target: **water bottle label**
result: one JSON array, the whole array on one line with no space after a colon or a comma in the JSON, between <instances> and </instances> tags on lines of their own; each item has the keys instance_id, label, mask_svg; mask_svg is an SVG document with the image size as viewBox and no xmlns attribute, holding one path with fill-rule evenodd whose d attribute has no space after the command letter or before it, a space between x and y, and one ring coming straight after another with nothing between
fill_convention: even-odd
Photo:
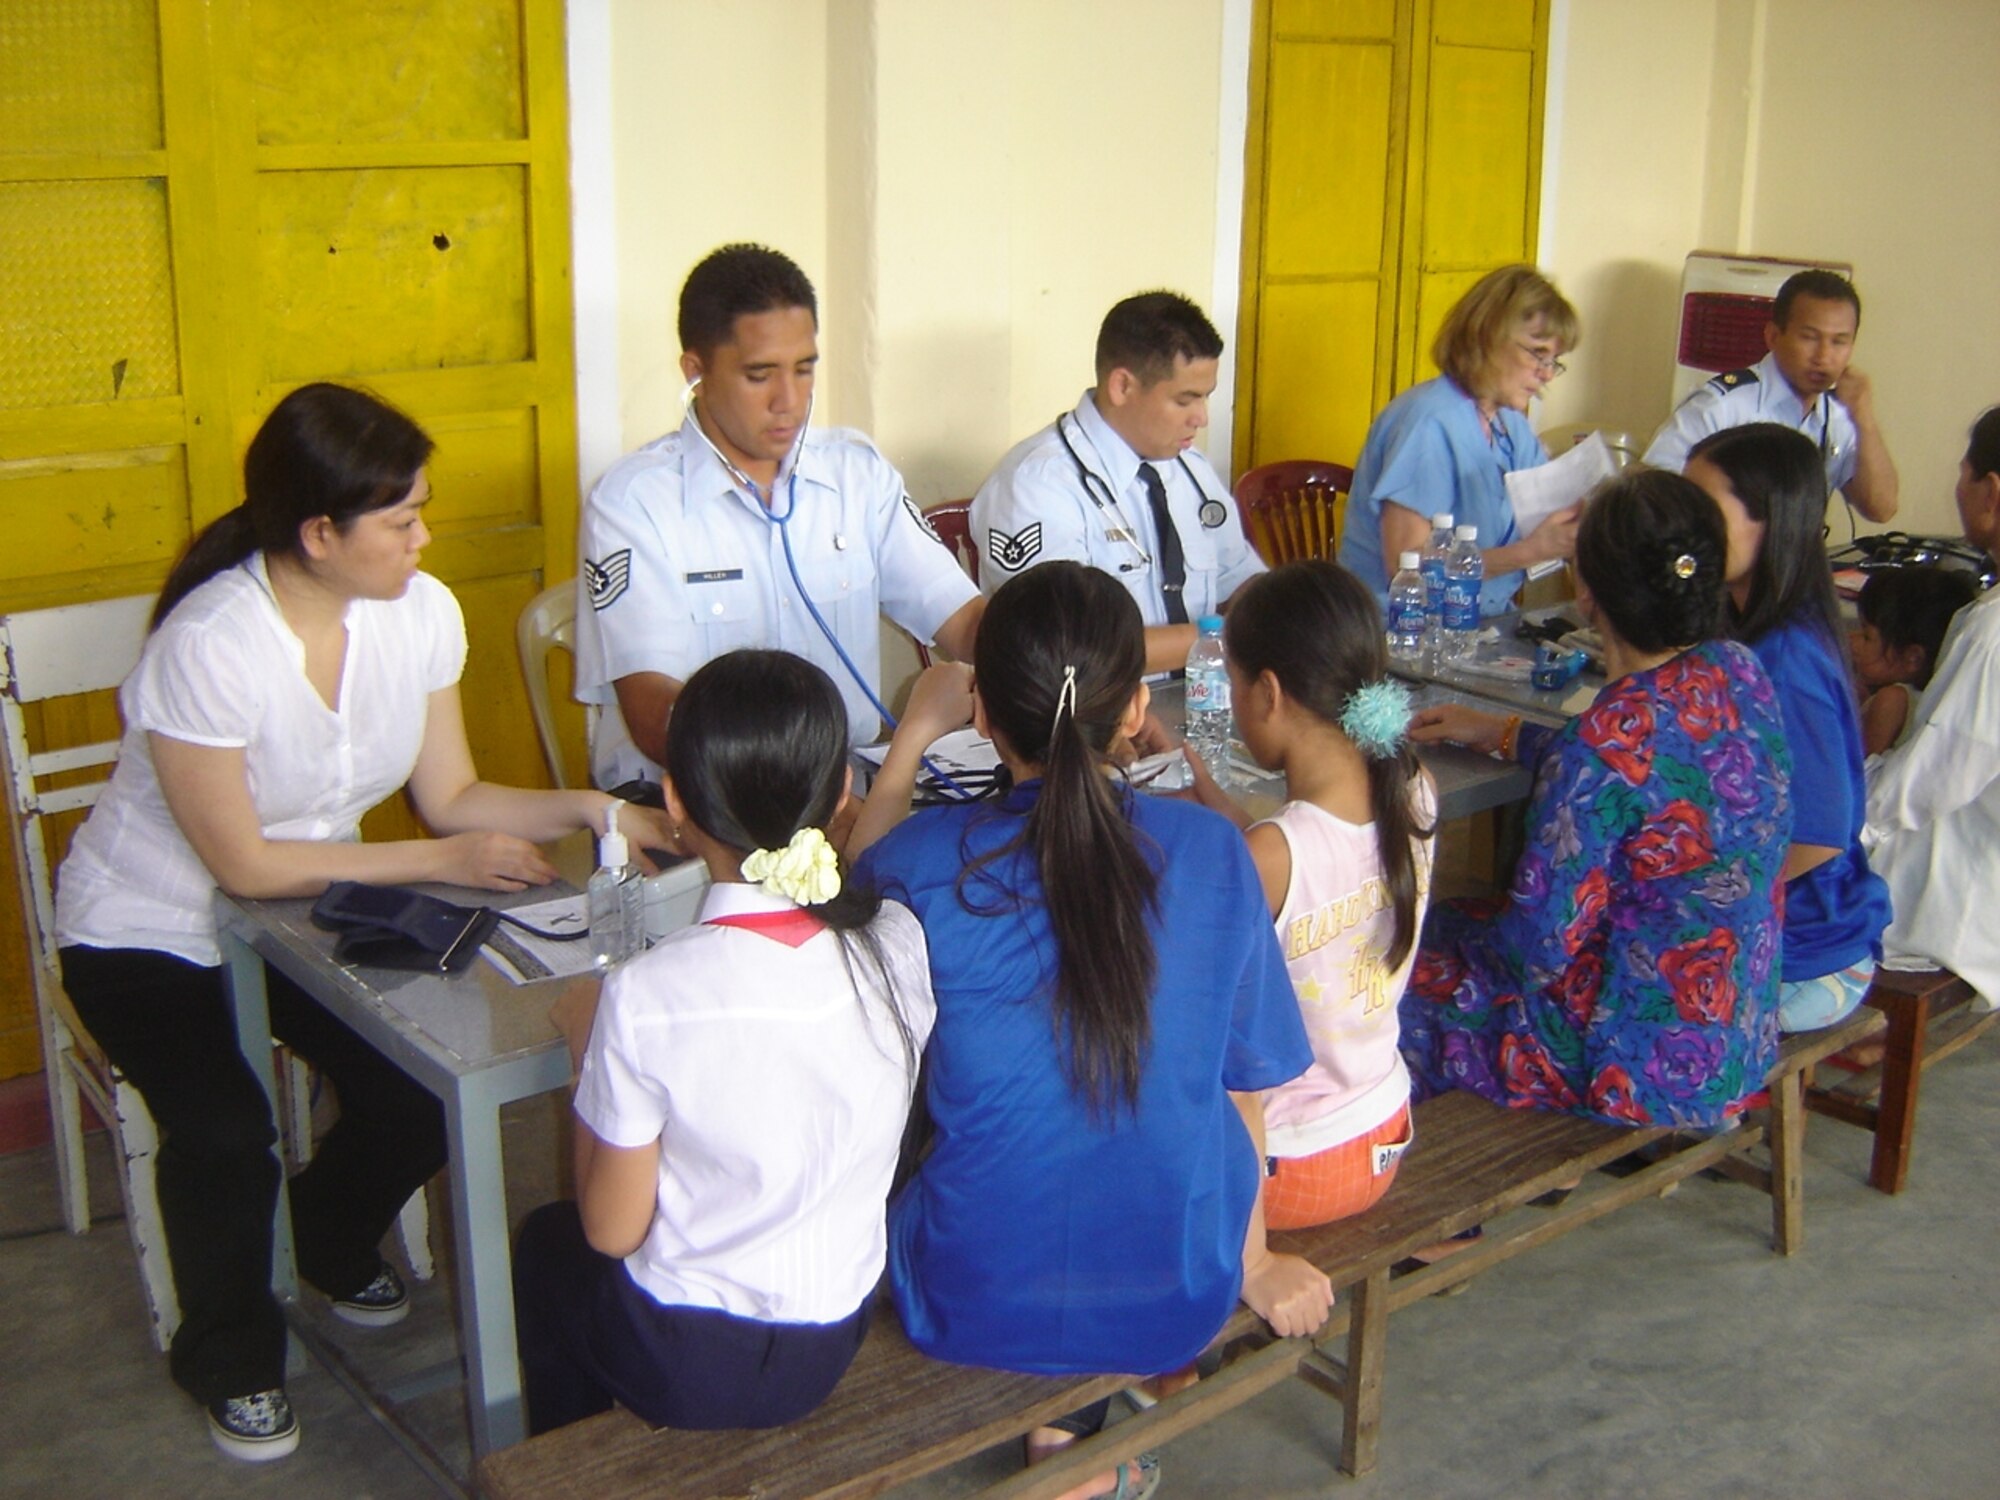
<instances>
[{"instance_id":1,"label":"water bottle label","mask_svg":"<svg viewBox=\"0 0 2000 1500\"><path fill-rule=\"evenodd\" d=\"M1425 629L1427 613L1423 600L1413 598L1404 598L1392 602L1388 625L1390 634L1397 636L1420 636Z\"/></svg>"},{"instance_id":2,"label":"water bottle label","mask_svg":"<svg viewBox=\"0 0 2000 1500\"><path fill-rule=\"evenodd\" d=\"M1478 629L1480 590L1477 581L1463 578L1449 579L1444 594L1443 618L1446 629L1457 631L1469 631Z\"/></svg>"}]
</instances>

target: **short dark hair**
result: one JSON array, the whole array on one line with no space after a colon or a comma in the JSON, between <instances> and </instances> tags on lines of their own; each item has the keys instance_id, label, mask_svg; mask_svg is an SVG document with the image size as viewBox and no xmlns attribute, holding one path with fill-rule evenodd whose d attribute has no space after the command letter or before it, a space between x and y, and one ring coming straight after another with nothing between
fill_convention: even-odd
<instances>
[{"instance_id":1,"label":"short dark hair","mask_svg":"<svg viewBox=\"0 0 2000 1500\"><path fill-rule=\"evenodd\" d=\"M1609 480L1586 505L1576 542L1576 565L1584 584L1618 636L1640 652L1654 653L1688 646L1717 637L1723 629L1727 540L1720 507L1694 483L1668 470L1639 467Z\"/></svg>"},{"instance_id":2,"label":"short dark hair","mask_svg":"<svg viewBox=\"0 0 2000 1500\"><path fill-rule=\"evenodd\" d=\"M1822 300L1844 302L1854 308L1857 328L1861 315L1861 301L1851 281L1835 272L1822 269L1809 269L1794 273L1782 285L1773 303L1770 320L1780 329L1786 328L1795 301L1801 296Z\"/></svg>"},{"instance_id":3,"label":"short dark hair","mask_svg":"<svg viewBox=\"0 0 2000 1500\"><path fill-rule=\"evenodd\" d=\"M677 329L682 349L707 358L716 348L732 340L736 318L783 308L804 307L817 320L816 294L810 280L791 258L767 247L750 243L734 243L715 249L693 268L681 289Z\"/></svg>"},{"instance_id":4,"label":"short dark hair","mask_svg":"<svg viewBox=\"0 0 2000 1500\"><path fill-rule=\"evenodd\" d=\"M1913 645L1923 648L1925 660L1913 682L1921 689L1931 680L1945 635L1955 614L1979 593L1975 576L1961 569L1922 565L1906 565L1870 572L1859 594L1856 604L1861 620L1875 628L1888 648L1899 651Z\"/></svg>"},{"instance_id":5,"label":"short dark hair","mask_svg":"<svg viewBox=\"0 0 2000 1500\"><path fill-rule=\"evenodd\" d=\"M2000 473L2000 405L1988 409L1976 419L1970 430L1965 460L1976 479L1990 473Z\"/></svg>"},{"instance_id":6,"label":"short dark hair","mask_svg":"<svg viewBox=\"0 0 2000 1500\"><path fill-rule=\"evenodd\" d=\"M1845 639L1825 551L1824 532L1828 490L1824 463L1814 442L1791 427L1769 422L1748 424L1708 434L1689 449L1688 463L1701 459L1721 472L1751 520L1765 527L1758 555L1750 571L1747 600L1741 610L1731 609L1732 631L1736 638L1752 644L1780 626L1800 621L1819 627L1839 654L1845 654Z\"/></svg>"},{"instance_id":7,"label":"short dark hair","mask_svg":"<svg viewBox=\"0 0 2000 1500\"><path fill-rule=\"evenodd\" d=\"M1164 289L1131 296L1117 303L1104 318L1097 340L1095 359L1096 378L1101 385L1118 368L1128 369L1144 386L1151 386L1173 374L1178 360L1219 359L1224 347L1222 338L1199 306L1184 296Z\"/></svg>"}]
</instances>

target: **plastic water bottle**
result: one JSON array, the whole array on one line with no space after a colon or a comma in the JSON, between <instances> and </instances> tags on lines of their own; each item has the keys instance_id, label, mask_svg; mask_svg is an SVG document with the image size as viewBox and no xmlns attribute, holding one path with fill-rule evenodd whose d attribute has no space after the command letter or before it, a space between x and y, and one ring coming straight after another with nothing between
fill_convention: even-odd
<instances>
[{"instance_id":1,"label":"plastic water bottle","mask_svg":"<svg viewBox=\"0 0 2000 1500\"><path fill-rule=\"evenodd\" d=\"M1233 728L1230 684L1225 665L1221 637L1223 622L1220 616L1206 614L1197 621L1198 636L1187 658L1185 676L1185 725L1187 742L1198 752L1219 784L1228 783L1228 754Z\"/></svg>"},{"instance_id":2,"label":"plastic water bottle","mask_svg":"<svg viewBox=\"0 0 2000 1500\"><path fill-rule=\"evenodd\" d=\"M606 808L606 828L599 845L600 862L587 885L587 905L593 960L599 970L606 969L643 950L646 937L643 881L639 869L630 862L627 841L617 826L617 802Z\"/></svg>"},{"instance_id":3,"label":"plastic water bottle","mask_svg":"<svg viewBox=\"0 0 2000 1500\"><path fill-rule=\"evenodd\" d=\"M1420 571L1420 555L1412 550L1400 553L1399 570L1390 582L1386 615L1387 648L1392 661L1420 664L1424 655L1429 631L1427 587Z\"/></svg>"},{"instance_id":4,"label":"plastic water bottle","mask_svg":"<svg viewBox=\"0 0 2000 1500\"><path fill-rule=\"evenodd\" d=\"M1442 638L1442 618L1446 581L1446 560L1454 541L1454 519L1452 513L1443 512L1432 515L1432 532L1421 553L1420 570L1426 588L1428 629L1426 646L1433 653L1440 649Z\"/></svg>"},{"instance_id":5,"label":"plastic water bottle","mask_svg":"<svg viewBox=\"0 0 2000 1500\"><path fill-rule=\"evenodd\" d=\"M1445 661L1465 660L1475 655L1481 616L1480 604L1483 581L1483 563L1476 526L1464 525L1457 528L1453 545L1447 559L1440 656Z\"/></svg>"}]
</instances>

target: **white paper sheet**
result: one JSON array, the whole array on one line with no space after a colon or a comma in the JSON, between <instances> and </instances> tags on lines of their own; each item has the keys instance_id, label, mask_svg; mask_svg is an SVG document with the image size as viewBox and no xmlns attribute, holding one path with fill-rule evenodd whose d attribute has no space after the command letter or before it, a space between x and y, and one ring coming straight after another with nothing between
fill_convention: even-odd
<instances>
[{"instance_id":1,"label":"white paper sheet","mask_svg":"<svg viewBox=\"0 0 2000 1500\"><path fill-rule=\"evenodd\" d=\"M1505 474L1505 488L1514 513L1518 536L1527 537L1549 516L1578 502L1618 471L1602 433L1592 433L1567 452L1542 465ZM1561 562L1551 560L1528 569L1529 578L1538 578L1561 567Z\"/></svg>"},{"instance_id":2,"label":"white paper sheet","mask_svg":"<svg viewBox=\"0 0 2000 1500\"><path fill-rule=\"evenodd\" d=\"M593 971L592 945L587 938L558 943L545 940L503 921L481 950L485 958L514 983L521 984L551 977L568 977ZM587 896L579 894L509 909L509 914L534 927L557 933L588 928Z\"/></svg>"}]
</instances>

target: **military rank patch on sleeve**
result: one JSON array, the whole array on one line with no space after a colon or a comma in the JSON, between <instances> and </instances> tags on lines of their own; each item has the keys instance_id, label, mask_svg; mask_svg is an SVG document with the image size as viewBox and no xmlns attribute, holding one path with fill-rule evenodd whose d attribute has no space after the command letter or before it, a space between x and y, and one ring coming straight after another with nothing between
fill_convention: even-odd
<instances>
[{"instance_id":1,"label":"military rank patch on sleeve","mask_svg":"<svg viewBox=\"0 0 2000 1500\"><path fill-rule=\"evenodd\" d=\"M587 559L582 564L593 610L602 611L613 603L627 591L630 579L631 551L628 547L611 554L601 563Z\"/></svg>"},{"instance_id":2,"label":"military rank patch on sleeve","mask_svg":"<svg viewBox=\"0 0 2000 1500\"><path fill-rule=\"evenodd\" d=\"M1034 522L1023 528L1019 533L1010 535L995 528L988 528L988 552L993 563L1007 572L1018 572L1042 551L1042 523Z\"/></svg>"},{"instance_id":3,"label":"military rank patch on sleeve","mask_svg":"<svg viewBox=\"0 0 2000 1500\"><path fill-rule=\"evenodd\" d=\"M902 503L912 518L932 540L942 544L942 540L930 519L926 516L909 495L905 493Z\"/></svg>"}]
</instances>

